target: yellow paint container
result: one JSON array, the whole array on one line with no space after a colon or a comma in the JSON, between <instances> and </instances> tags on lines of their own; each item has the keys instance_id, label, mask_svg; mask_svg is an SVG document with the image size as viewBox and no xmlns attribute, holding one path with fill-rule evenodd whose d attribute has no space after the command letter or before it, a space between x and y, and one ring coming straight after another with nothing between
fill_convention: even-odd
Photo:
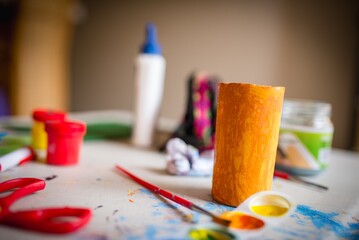
<instances>
[{"instance_id":1,"label":"yellow paint container","mask_svg":"<svg viewBox=\"0 0 359 240\"><path fill-rule=\"evenodd\" d=\"M237 206L249 197L259 191L271 190L278 139L284 91L284 87L275 87L238 83L220 83L219 88L216 127L215 154L215 161L213 174L212 195L215 200L221 203L232 206Z\"/></svg>"},{"instance_id":2,"label":"yellow paint container","mask_svg":"<svg viewBox=\"0 0 359 240\"><path fill-rule=\"evenodd\" d=\"M59 111L52 111L44 109L37 109L33 111L33 115L32 138L32 146L36 152L37 158L37 160L41 162L45 162L46 158L47 142L47 134L45 130L45 123L48 121L62 121L66 118L66 113Z\"/></svg>"}]
</instances>

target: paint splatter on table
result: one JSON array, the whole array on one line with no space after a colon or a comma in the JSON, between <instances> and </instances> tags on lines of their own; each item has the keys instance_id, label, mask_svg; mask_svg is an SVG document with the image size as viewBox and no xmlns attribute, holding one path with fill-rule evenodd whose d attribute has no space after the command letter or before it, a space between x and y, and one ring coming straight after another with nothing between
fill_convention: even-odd
<instances>
[{"instance_id":1,"label":"paint splatter on table","mask_svg":"<svg viewBox=\"0 0 359 240\"><path fill-rule=\"evenodd\" d=\"M339 218L341 214L336 212L327 212L316 210L309 206L299 204L295 212L291 217L296 223L296 227L290 230L280 227L275 228L275 230L280 232L291 237L299 237L303 239L328 239L333 238L340 239L359 239L359 225L358 221L354 221L342 222Z\"/></svg>"}]
</instances>

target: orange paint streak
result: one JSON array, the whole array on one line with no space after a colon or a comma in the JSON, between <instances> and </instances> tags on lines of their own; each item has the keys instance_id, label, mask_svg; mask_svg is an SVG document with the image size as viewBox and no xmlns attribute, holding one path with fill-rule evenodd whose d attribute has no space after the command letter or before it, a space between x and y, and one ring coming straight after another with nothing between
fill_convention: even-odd
<instances>
[{"instance_id":1,"label":"orange paint streak","mask_svg":"<svg viewBox=\"0 0 359 240\"><path fill-rule=\"evenodd\" d=\"M238 212L226 212L221 215L222 218L231 221L229 227L237 229L246 230L250 230L262 228L265 225L263 221L257 218Z\"/></svg>"},{"instance_id":2,"label":"orange paint streak","mask_svg":"<svg viewBox=\"0 0 359 240\"><path fill-rule=\"evenodd\" d=\"M128 190L128 196L132 196L136 194L139 190L137 189L138 190L135 190L131 191L133 190Z\"/></svg>"}]
</instances>

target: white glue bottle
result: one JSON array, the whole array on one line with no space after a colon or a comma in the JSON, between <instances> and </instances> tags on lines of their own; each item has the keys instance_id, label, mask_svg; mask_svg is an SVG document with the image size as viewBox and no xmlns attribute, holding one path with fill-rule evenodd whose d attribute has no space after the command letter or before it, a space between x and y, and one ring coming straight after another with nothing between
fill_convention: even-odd
<instances>
[{"instance_id":1,"label":"white glue bottle","mask_svg":"<svg viewBox=\"0 0 359 240\"><path fill-rule=\"evenodd\" d=\"M132 134L132 142L135 146L147 148L152 146L156 124L157 119L159 112L163 94L165 67L166 63L164 58L161 54L161 48L157 40L156 26L149 22L146 26L146 38L144 43L141 48L141 54L136 58L135 65L135 107L134 126Z\"/></svg>"}]
</instances>

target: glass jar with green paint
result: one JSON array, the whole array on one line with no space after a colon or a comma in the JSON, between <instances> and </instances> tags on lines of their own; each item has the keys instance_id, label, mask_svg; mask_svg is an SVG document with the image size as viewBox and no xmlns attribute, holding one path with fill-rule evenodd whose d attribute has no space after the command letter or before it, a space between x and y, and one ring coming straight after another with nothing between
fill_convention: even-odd
<instances>
[{"instance_id":1,"label":"glass jar with green paint","mask_svg":"<svg viewBox=\"0 0 359 240\"><path fill-rule=\"evenodd\" d=\"M317 174L327 168L330 160L332 141L334 128L330 118L331 114L331 106L329 103L298 99L286 99L283 104L281 124L276 162L276 168L298 175L308 176Z\"/></svg>"}]
</instances>

